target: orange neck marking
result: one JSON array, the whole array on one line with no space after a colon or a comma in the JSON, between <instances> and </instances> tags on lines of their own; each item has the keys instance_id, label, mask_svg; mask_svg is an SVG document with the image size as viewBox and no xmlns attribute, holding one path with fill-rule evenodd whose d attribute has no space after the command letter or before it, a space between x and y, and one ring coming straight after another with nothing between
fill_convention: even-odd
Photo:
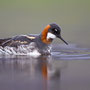
<instances>
[{"instance_id":1,"label":"orange neck marking","mask_svg":"<svg viewBox=\"0 0 90 90\"><path fill-rule=\"evenodd\" d=\"M41 38L42 42L47 43L45 44L49 44L53 41L50 40L47 40L47 36L48 30L51 26L49 25L48 24L44 30L43 30Z\"/></svg>"}]
</instances>

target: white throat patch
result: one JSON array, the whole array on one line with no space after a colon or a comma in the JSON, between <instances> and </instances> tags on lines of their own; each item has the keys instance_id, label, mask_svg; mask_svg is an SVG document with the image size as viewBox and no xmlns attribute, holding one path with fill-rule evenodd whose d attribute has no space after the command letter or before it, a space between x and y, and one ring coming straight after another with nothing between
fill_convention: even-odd
<instances>
[{"instance_id":1,"label":"white throat patch","mask_svg":"<svg viewBox=\"0 0 90 90\"><path fill-rule=\"evenodd\" d=\"M53 39L57 37L53 34L49 32L48 31L47 38L48 39L52 38L50 39Z\"/></svg>"}]
</instances>

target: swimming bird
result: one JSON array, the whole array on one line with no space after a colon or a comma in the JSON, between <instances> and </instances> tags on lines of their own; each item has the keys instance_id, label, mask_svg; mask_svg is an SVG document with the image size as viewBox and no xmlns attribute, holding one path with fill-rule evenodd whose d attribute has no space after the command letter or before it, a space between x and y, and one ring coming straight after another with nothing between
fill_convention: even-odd
<instances>
[{"instance_id":1,"label":"swimming bird","mask_svg":"<svg viewBox=\"0 0 90 90\"><path fill-rule=\"evenodd\" d=\"M23 35L14 36L10 38L0 39L0 48L1 46L0 51L2 51L4 53L6 52L8 54L13 54L20 55L27 54L34 55L38 54L39 55L50 54L51 49L50 46L50 45L55 38L59 38L60 39L67 45L69 44L61 37L61 28L55 23L50 23L52 24L48 24L40 34L34 35L33 34ZM3 51L2 49L3 47Z\"/></svg>"}]
</instances>

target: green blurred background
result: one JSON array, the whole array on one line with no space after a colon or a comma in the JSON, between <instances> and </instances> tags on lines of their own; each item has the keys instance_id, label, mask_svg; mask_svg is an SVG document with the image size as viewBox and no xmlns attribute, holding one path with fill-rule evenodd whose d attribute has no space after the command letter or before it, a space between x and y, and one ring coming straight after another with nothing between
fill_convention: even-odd
<instances>
[{"instance_id":1,"label":"green blurred background","mask_svg":"<svg viewBox=\"0 0 90 90\"><path fill-rule=\"evenodd\" d=\"M62 30L62 37L67 41L70 43L72 43L84 45L90 45L90 0L0 0L0 38L10 37L14 35L24 34L33 33L40 33L46 25L50 23L55 22L61 26ZM56 42L62 42L57 39Z\"/></svg>"}]
</instances>

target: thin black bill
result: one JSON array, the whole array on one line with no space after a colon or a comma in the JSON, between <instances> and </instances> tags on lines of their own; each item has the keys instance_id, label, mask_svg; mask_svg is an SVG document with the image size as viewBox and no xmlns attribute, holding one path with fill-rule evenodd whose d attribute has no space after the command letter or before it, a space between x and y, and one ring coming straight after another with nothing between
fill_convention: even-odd
<instances>
[{"instance_id":1,"label":"thin black bill","mask_svg":"<svg viewBox=\"0 0 90 90\"><path fill-rule=\"evenodd\" d=\"M56 36L59 38L67 45L69 44L60 36Z\"/></svg>"}]
</instances>

